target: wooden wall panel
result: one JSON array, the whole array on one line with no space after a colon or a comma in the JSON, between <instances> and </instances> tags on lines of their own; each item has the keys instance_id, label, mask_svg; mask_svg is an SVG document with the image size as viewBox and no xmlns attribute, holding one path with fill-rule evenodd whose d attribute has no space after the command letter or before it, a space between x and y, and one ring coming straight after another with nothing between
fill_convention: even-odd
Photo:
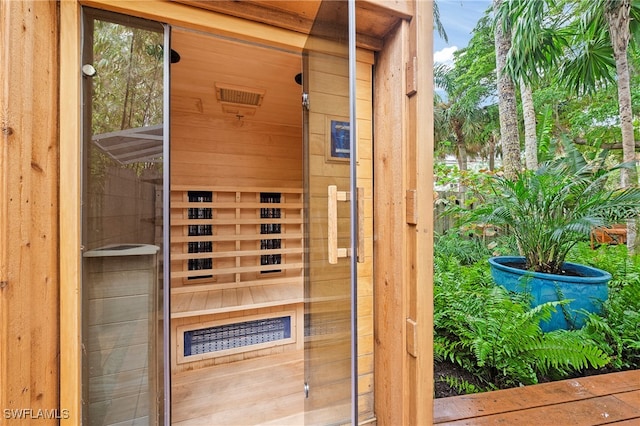
<instances>
[{"instance_id":1,"label":"wooden wall panel","mask_svg":"<svg viewBox=\"0 0 640 426\"><path fill-rule=\"evenodd\" d=\"M375 419L374 406L374 367L373 363L374 351L374 316L373 303L374 299L373 282L373 184L372 130L373 124L372 118L373 78L372 64L368 61L362 51L356 66L356 103L358 145L357 150L358 163L357 172L357 186L364 188L365 203L364 222L365 244L365 254L363 263L358 264L358 299L357 303L358 317L358 386L359 422L365 422Z\"/></svg>"},{"instance_id":2,"label":"wooden wall panel","mask_svg":"<svg viewBox=\"0 0 640 426\"><path fill-rule=\"evenodd\" d=\"M172 46L181 56L181 61L172 66L171 167L173 185L209 185L239 187L302 187L302 115L300 102L302 89L294 80L295 75L301 72L301 58L299 54L244 43L186 30L177 29L173 31ZM264 99L253 115L246 114L242 117L223 112L222 105L216 98L215 83L231 84L265 92Z\"/></svg>"},{"instance_id":3,"label":"wooden wall panel","mask_svg":"<svg viewBox=\"0 0 640 426\"><path fill-rule=\"evenodd\" d=\"M408 348L411 366L410 376L414 381L409 384L411 411L410 422L417 424L425 424L433 420L433 408L432 399L434 391L433 370L433 252L433 176L434 144L433 85L433 4L429 2L415 2L415 16L410 22L409 33L409 53L407 61L416 61L416 85L418 92L408 98L410 115L407 123L409 152L406 168L410 190L416 189L417 217L417 224L408 226L408 233L411 237L408 247L408 255L405 265L412 272L407 283L410 288L409 315L408 319L416 321L414 348Z\"/></svg>"},{"instance_id":4,"label":"wooden wall panel","mask_svg":"<svg viewBox=\"0 0 640 426\"><path fill-rule=\"evenodd\" d=\"M0 67L0 112L1 116L0 163L0 409L45 410L49 413L59 409L58 388L58 332L59 292L58 269L58 112L58 3L54 1L4 1L0 1ZM57 424L56 418L39 422L43 424Z\"/></svg>"}]
</instances>

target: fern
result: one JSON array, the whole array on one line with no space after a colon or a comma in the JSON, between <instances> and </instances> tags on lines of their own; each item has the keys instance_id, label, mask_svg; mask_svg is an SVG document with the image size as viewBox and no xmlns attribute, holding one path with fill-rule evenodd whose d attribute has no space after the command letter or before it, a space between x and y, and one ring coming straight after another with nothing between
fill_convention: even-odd
<instances>
[{"instance_id":1,"label":"fern","mask_svg":"<svg viewBox=\"0 0 640 426\"><path fill-rule=\"evenodd\" d=\"M478 267L459 267L458 273L436 273L436 287L434 291L434 345L437 356L458 364L487 383L495 383L501 387L538 383L541 377L549 374L560 375L590 367L598 368L609 363L609 356L592 341L576 331L566 332L543 333L539 326L541 320L549 319L552 313L568 301L551 302L531 308L527 300L513 297L502 287L493 285L488 274Z\"/></svg>"},{"instance_id":2,"label":"fern","mask_svg":"<svg viewBox=\"0 0 640 426\"><path fill-rule=\"evenodd\" d=\"M634 274L628 274L633 279L615 280L610 287L609 299L603 304L603 317L592 314L588 316L584 330L588 337L597 343L612 359L612 366L616 369L629 369L640 368L640 329L638 325L640 321L640 279Z\"/></svg>"},{"instance_id":3,"label":"fern","mask_svg":"<svg viewBox=\"0 0 640 426\"><path fill-rule=\"evenodd\" d=\"M583 370L591 367L596 369L603 367L609 363L609 358L597 345L584 345L584 337L579 333L570 332L565 330L558 330L544 335L544 339L534 342L522 348L522 354L529 359L529 357L540 360L538 367L541 372L545 374L552 370L560 370L564 371L575 370Z\"/></svg>"},{"instance_id":4,"label":"fern","mask_svg":"<svg viewBox=\"0 0 640 426\"><path fill-rule=\"evenodd\" d=\"M489 385L485 388L479 387L462 378L455 377L451 376L444 376L439 379L439 381L446 383L449 387L453 389L459 394L468 394L479 393L495 389Z\"/></svg>"}]
</instances>

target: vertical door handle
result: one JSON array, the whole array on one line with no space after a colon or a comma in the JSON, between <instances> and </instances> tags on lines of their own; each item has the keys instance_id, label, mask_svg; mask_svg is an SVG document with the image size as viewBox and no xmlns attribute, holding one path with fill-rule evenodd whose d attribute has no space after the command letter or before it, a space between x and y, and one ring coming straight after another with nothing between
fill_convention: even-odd
<instances>
[{"instance_id":1,"label":"vertical door handle","mask_svg":"<svg viewBox=\"0 0 640 426\"><path fill-rule=\"evenodd\" d=\"M338 248L338 220L337 207L338 201L350 201L350 193L346 191L338 191L336 185L330 185L328 188L328 231L327 235L328 245L328 260L330 264L337 264L338 258L342 258L351 256L351 248ZM357 231L358 235L357 254L357 261L360 263L364 262L364 188L357 188L357 206L358 216Z\"/></svg>"}]
</instances>

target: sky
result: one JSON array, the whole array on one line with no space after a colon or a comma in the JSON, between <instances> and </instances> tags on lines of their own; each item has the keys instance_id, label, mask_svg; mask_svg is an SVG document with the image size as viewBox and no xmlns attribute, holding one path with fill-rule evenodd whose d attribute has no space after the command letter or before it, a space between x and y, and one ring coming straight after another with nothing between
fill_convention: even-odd
<instances>
[{"instance_id":1,"label":"sky","mask_svg":"<svg viewBox=\"0 0 640 426\"><path fill-rule=\"evenodd\" d=\"M483 15L486 10L491 4L491 0L437 0L440 13L440 18L449 39L448 43L441 39L437 32L434 32L434 62L441 63L446 63L451 61L456 50L466 47L471 37L471 33L477 22Z\"/></svg>"}]
</instances>

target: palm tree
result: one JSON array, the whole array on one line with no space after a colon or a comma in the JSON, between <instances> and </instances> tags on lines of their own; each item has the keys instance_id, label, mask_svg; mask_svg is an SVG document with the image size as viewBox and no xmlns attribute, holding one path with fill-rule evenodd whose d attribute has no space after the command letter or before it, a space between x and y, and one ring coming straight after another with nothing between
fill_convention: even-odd
<instances>
[{"instance_id":1,"label":"palm tree","mask_svg":"<svg viewBox=\"0 0 640 426\"><path fill-rule=\"evenodd\" d=\"M620 116L620 122L622 134L623 158L625 162L635 161L635 146L632 116L630 82L630 76L627 51L630 38L630 14L631 0L605 0L604 5L604 13L608 26L616 67ZM633 174L623 169L622 178L622 186L626 188L637 183L637 171L633 168Z\"/></svg>"},{"instance_id":2,"label":"palm tree","mask_svg":"<svg viewBox=\"0 0 640 426\"><path fill-rule=\"evenodd\" d=\"M525 147L525 164L527 169L534 170L538 168L538 143L536 135L536 116L533 100L532 86L537 84L540 76L544 75L545 70L541 65L540 57L553 60L563 52L557 49L558 45L554 38L555 30L552 25L549 29L545 24L549 24L545 18L547 16L562 16L553 0L541 1L517 0L507 0L501 6L499 11L501 20L512 23L512 38L511 47L508 53L505 69L514 81L519 82L524 125Z\"/></svg>"},{"instance_id":3,"label":"palm tree","mask_svg":"<svg viewBox=\"0 0 640 426\"><path fill-rule=\"evenodd\" d=\"M635 162L635 145L631 103L630 80L627 51L630 37L630 0L606 0L604 4L605 16L608 25L612 48L613 48L618 86L618 94L623 151L623 161L628 162ZM636 168L621 171L621 186L625 188L638 184L638 177ZM632 252L635 248L637 231L636 220L628 220L627 225L627 240Z\"/></svg>"},{"instance_id":4,"label":"palm tree","mask_svg":"<svg viewBox=\"0 0 640 426\"><path fill-rule=\"evenodd\" d=\"M503 157L503 164L505 175L509 178L515 178L521 167L517 109L515 86L512 78L505 70L507 56L511 46L511 33L510 22L507 15L501 13L501 7L503 0L493 0L493 9L496 17L495 34L496 67L501 141Z\"/></svg>"},{"instance_id":5,"label":"palm tree","mask_svg":"<svg viewBox=\"0 0 640 426\"><path fill-rule=\"evenodd\" d=\"M521 102L523 112L523 116L525 143L525 167L530 170L534 170L538 168L538 158L537 153L538 149L538 145L536 133L536 117L531 86L527 84L521 78L520 83Z\"/></svg>"},{"instance_id":6,"label":"palm tree","mask_svg":"<svg viewBox=\"0 0 640 426\"><path fill-rule=\"evenodd\" d=\"M513 18L520 24L514 27L513 46L508 69L512 75L521 77L528 82L535 81L538 74L547 70L559 70L559 79L578 94L592 92L607 84L617 82L618 90L619 117L622 136L623 162L635 162L635 146L631 107L630 77L627 52L632 32L631 27L638 28L640 24L640 0L557 0L521 2L519 7L511 9ZM622 171L621 187L626 188L639 183L636 167ZM635 245L635 222L630 222L627 239L631 251ZM541 31L530 31L536 22Z\"/></svg>"},{"instance_id":7,"label":"palm tree","mask_svg":"<svg viewBox=\"0 0 640 426\"><path fill-rule=\"evenodd\" d=\"M433 22L434 28L438 33L443 40L448 43L448 36L444 27L441 21L440 16L439 7L437 1L433 1Z\"/></svg>"},{"instance_id":8,"label":"palm tree","mask_svg":"<svg viewBox=\"0 0 640 426\"><path fill-rule=\"evenodd\" d=\"M460 171L467 171L468 159L467 150L471 143L480 132L483 110L479 105L478 99L468 92L459 91L455 84L456 78L459 77L460 68L439 64L434 68L434 76L437 86L445 91L445 97L434 96L434 105L437 140L452 140L455 144L455 153ZM471 151L477 152L478 148Z\"/></svg>"}]
</instances>

